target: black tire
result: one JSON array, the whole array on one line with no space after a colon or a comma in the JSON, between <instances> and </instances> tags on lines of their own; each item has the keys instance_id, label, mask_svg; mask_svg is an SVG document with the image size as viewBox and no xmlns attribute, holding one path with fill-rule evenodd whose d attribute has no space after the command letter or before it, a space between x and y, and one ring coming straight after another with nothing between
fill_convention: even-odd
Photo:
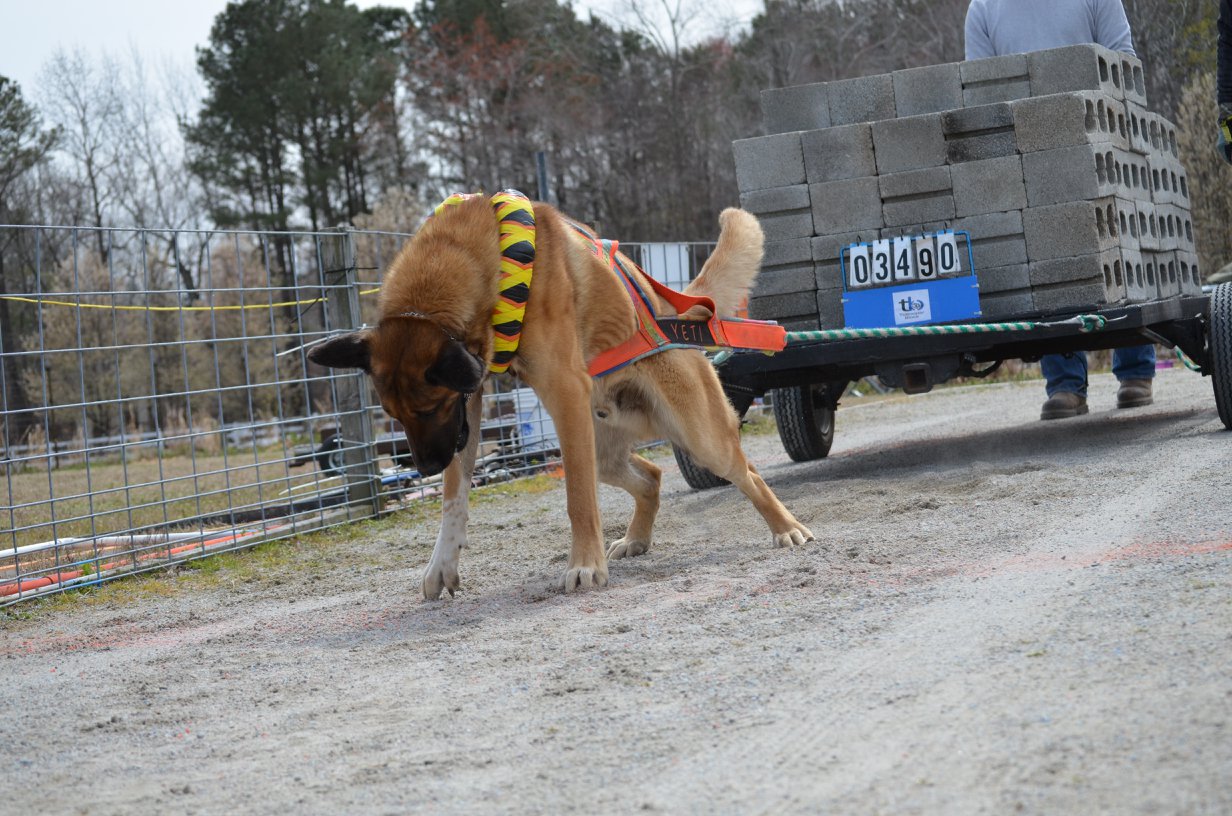
<instances>
[{"instance_id":1,"label":"black tire","mask_svg":"<svg viewBox=\"0 0 1232 816\"><path fill-rule=\"evenodd\" d=\"M676 461L685 480L689 486L697 490L703 490L728 485L730 482L714 474L700 465L685 451L679 447L673 445L673 450Z\"/></svg>"},{"instance_id":2,"label":"black tire","mask_svg":"<svg viewBox=\"0 0 1232 816\"><path fill-rule=\"evenodd\" d=\"M812 461L827 457L834 439L835 421L833 402L826 386L813 384L776 389L772 391L773 408L779 435L784 448L792 460L798 462Z\"/></svg>"},{"instance_id":3,"label":"black tire","mask_svg":"<svg viewBox=\"0 0 1232 816\"><path fill-rule=\"evenodd\" d=\"M1211 294L1210 317L1208 343L1209 344L1212 382L1218 414L1226 429L1232 430L1232 284L1223 284L1216 287Z\"/></svg>"},{"instance_id":4,"label":"black tire","mask_svg":"<svg viewBox=\"0 0 1232 816\"><path fill-rule=\"evenodd\" d=\"M331 476L340 475L345 471L345 463L342 440L339 436L333 435L325 439L315 453L314 457L321 471Z\"/></svg>"}]
</instances>

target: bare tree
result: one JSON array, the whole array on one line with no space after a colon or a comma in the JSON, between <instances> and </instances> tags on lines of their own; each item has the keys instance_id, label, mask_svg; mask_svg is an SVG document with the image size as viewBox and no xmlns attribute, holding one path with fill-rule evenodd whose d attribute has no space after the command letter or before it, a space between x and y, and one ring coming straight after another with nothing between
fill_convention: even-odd
<instances>
[{"instance_id":1,"label":"bare tree","mask_svg":"<svg viewBox=\"0 0 1232 816\"><path fill-rule=\"evenodd\" d=\"M104 56L97 68L81 49L70 53L58 49L41 72L40 83L42 106L48 119L62 131L62 150L74 172L81 196L82 220L96 227L104 227L116 196L111 175L117 164L122 112L118 66L111 58ZM107 246L101 231L97 235L97 246L100 258L106 260Z\"/></svg>"}]
</instances>

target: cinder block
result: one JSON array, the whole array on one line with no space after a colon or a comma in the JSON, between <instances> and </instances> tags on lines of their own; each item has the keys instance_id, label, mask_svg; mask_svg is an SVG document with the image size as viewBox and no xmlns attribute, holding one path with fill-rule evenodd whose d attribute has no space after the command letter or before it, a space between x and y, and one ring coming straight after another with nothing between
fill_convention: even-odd
<instances>
[{"instance_id":1,"label":"cinder block","mask_svg":"<svg viewBox=\"0 0 1232 816\"><path fill-rule=\"evenodd\" d=\"M1159 242L1159 249L1163 252L1173 252L1182 248L1180 243L1183 232L1183 220L1178 214L1178 208L1170 204L1163 204L1155 206L1160 237Z\"/></svg>"},{"instance_id":2,"label":"cinder block","mask_svg":"<svg viewBox=\"0 0 1232 816\"><path fill-rule=\"evenodd\" d=\"M1118 195L1136 200L1152 201L1152 176L1148 158L1125 150L1114 155L1116 162L1115 168L1119 173L1121 190Z\"/></svg>"},{"instance_id":3,"label":"cinder block","mask_svg":"<svg viewBox=\"0 0 1232 816\"><path fill-rule=\"evenodd\" d=\"M811 238L804 237L783 241L772 241L765 244L762 267L755 281L753 296L766 296L813 290L815 286L815 273L811 255Z\"/></svg>"},{"instance_id":4,"label":"cinder block","mask_svg":"<svg viewBox=\"0 0 1232 816\"><path fill-rule=\"evenodd\" d=\"M1115 223L1119 246L1124 249L1135 250L1141 250L1141 245L1138 232L1137 207L1134 201L1116 196L1113 200L1116 219Z\"/></svg>"},{"instance_id":5,"label":"cinder block","mask_svg":"<svg viewBox=\"0 0 1232 816\"><path fill-rule=\"evenodd\" d=\"M1189 190L1186 170L1181 162L1167 155L1160 157L1151 157L1145 160L1151 172L1152 201L1159 204L1170 204L1188 209L1190 205Z\"/></svg>"},{"instance_id":6,"label":"cinder block","mask_svg":"<svg viewBox=\"0 0 1232 816\"><path fill-rule=\"evenodd\" d=\"M1122 248L1121 254L1128 301L1136 303L1159 299L1159 275L1166 272L1166 263L1158 264L1161 257L1157 252L1151 258L1138 251Z\"/></svg>"},{"instance_id":7,"label":"cinder block","mask_svg":"<svg viewBox=\"0 0 1232 816\"><path fill-rule=\"evenodd\" d=\"M858 231L822 236L817 236L811 239L812 260L816 262L827 262L837 260L844 249L853 244L869 242L881 237L880 231L875 229Z\"/></svg>"},{"instance_id":8,"label":"cinder block","mask_svg":"<svg viewBox=\"0 0 1232 816\"><path fill-rule=\"evenodd\" d=\"M969 61L960 64L960 75L963 97L963 106L971 107L1026 98L1032 95L1026 57L1023 53L979 60Z\"/></svg>"},{"instance_id":9,"label":"cinder block","mask_svg":"<svg viewBox=\"0 0 1232 816\"><path fill-rule=\"evenodd\" d=\"M842 301L842 291L837 289L817 291L816 296L816 303L818 322L821 329L835 329L842 328L845 324Z\"/></svg>"},{"instance_id":10,"label":"cinder block","mask_svg":"<svg viewBox=\"0 0 1232 816\"><path fill-rule=\"evenodd\" d=\"M957 217L1020 210L1027 206L1028 198L1024 179L1023 158L1015 155L977 161L972 161L954 165L950 169Z\"/></svg>"},{"instance_id":11,"label":"cinder block","mask_svg":"<svg viewBox=\"0 0 1232 816\"><path fill-rule=\"evenodd\" d=\"M945 139L942 130L940 113L884 120L871 124L875 154L877 173L884 174L941 166L947 164L947 152Z\"/></svg>"},{"instance_id":12,"label":"cinder block","mask_svg":"<svg viewBox=\"0 0 1232 816\"><path fill-rule=\"evenodd\" d=\"M776 320L787 332L800 331L814 331L820 328L816 313L812 313L808 315L799 316L788 318L780 318Z\"/></svg>"},{"instance_id":13,"label":"cinder block","mask_svg":"<svg viewBox=\"0 0 1232 816\"><path fill-rule=\"evenodd\" d=\"M1135 103L1126 102L1125 106L1128 123L1129 149L1133 152L1142 156L1150 156L1153 151L1151 131L1151 125L1155 120L1154 115L1141 106Z\"/></svg>"},{"instance_id":14,"label":"cinder block","mask_svg":"<svg viewBox=\"0 0 1232 816\"><path fill-rule=\"evenodd\" d=\"M764 297L802 292L813 292L816 288L816 275L814 265L810 262L784 265L762 269L756 279L752 297Z\"/></svg>"},{"instance_id":15,"label":"cinder block","mask_svg":"<svg viewBox=\"0 0 1232 816\"><path fill-rule=\"evenodd\" d=\"M1186 279L1192 275L1192 265L1197 263L1196 255L1182 251L1170 253L1142 253L1143 259L1149 267L1153 266L1157 281L1159 297L1165 299L1183 295Z\"/></svg>"},{"instance_id":16,"label":"cinder block","mask_svg":"<svg viewBox=\"0 0 1232 816\"><path fill-rule=\"evenodd\" d=\"M1113 197L1026 209L1023 213L1023 224L1029 260L1033 262L1102 252L1119 247L1118 205Z\"/></svg>"},{"instance_id":17,"label":"cinder block","mask_svg":"<svg viewBox=\"0 0 1232 816\"><path fill-rule=\"evenodd\" d=\"M1031 285L1029 264L1024 263L988 268L981 268L977 267L976 274L982 298L984 294L990 294L1029 289Z\"/></svg>"},{"instance_id":18,"label":"cinder block","mask_svg":"<svg viewBox=\"0 0 1232 816\"><path fill-rule=\"evenodd\" d=\"M779 241L769 241L764 244L762 263L763 270L780 266L801 263L810 263L812 259L812 238L807 237Z\"/></svg>"},{"instance_id":19,"label":"cinder block","mask_svg":"<svg viewBox=\"0 0 1232 816\"><path fill-rule=\"evenodd\" d=\"M793 293L751 297L749 301L749 316L754 319L765 320L794 320L815 318L816 310L816 293L810 290Z\"/></svg>"},{"instance_id":20,"label":"cinder block","mask_svg":"<svg viewBox=\"0 0 1232 816\"><path fill-rule=\"evenodd\" d=\"M1123 303L1127 298L1127 279L1122 252L1116 248L1099 253L1093 253L1030 263L1030 278L1036 307L1042 310L1055 309L1071 305L1077 307L1092 305L1102 306Z\"/></svg>"},{"instance_id":21,"label":"cinder block","mask_svg":"<svg viewBox=\"0 0 1232 816\"><path fill-rule=\"evenodd\" d=\"M1153 155L1143 160L1150 172L1150 200L1158 204L1170 204L1186 208L1190 208L1189 189L1186 171L1183 164L1169 155Z\"/></svg>"},{"instance_id":22,"label":"cinder block","mask_svg":"<svg viewBox=\"0 0 1232 816\"><path fill-rule=\"evenodd\" d=\"M1175 174L1171 157L1157 153L1147 158L1147 164L1149 169L1151 193L1150 200L1157 205L1167 205L1176 203L1179 196L1179 178L1178 176L1175 192L1173 186L1173 178Z\"/></svg>"},{"instance_id":23,"label":"cinder block","mask_svg":"<svg viewBox=\"0 0 1232 816\"><path fill-rule=\"evenodd\" d=\"M1176 126L1167 119L1158 113L1148 112L1146 115L1148 119L1148 133L1151 144L1151 156L1179 158L1176 141Z\"/></svg>"},{"instance_id":24,"label":"cinder block","mask_svg":"<svg viewBox=\"0 0 1232 816\"><path fill-rule=\"evenodd\" d=\"M1031 290L1025 289L1005 292L986 293L981 290L980 297L980 304L982 316L985 320L1027 317L1035 311L1033 298Z\"/></svg>"},{"instance_id":25,"label":"cinder block","mask_svg":"<svg viewBox=\"0 0 1232 816\"><path fill-rule=\"evenodd\" d=\"M1178 226L1178 251L1196 253L1197 250L1194 236L1192 215L1188 209L1183 207L1177 207L1177 217L1182 221ZM1181 234L1181 227L1183 224L1183 234Z\"/></svg>"},{"instance_id":26,"label":"cinder block","mask_svg":"<svg viewBox=\"0 0 1232 816\"><path fill-rule=\"evenodd\" d=\"M1199 257L1195 253L1180 251L1177 253L1178 271L1178 280L1181 294L1187 296L1201 295L1201 271L1199 267Z\"/></svg>"},{"instance_id":27,"label":"cinder block","mask_svg":"<svg viewBox=\"0 0 1232 816\"><path fill-rule=\"evenodd\" d=\"M1032 290L1032 294L1035 310L1045 316L1091 310L1095 310L1124 303L1123 299L1115 300L1109 299L1108 294L1102 282L1092 281L1084 283L1070 284L1041 289L1037 288Z\"/></svg>"},{"instance_id":28,"label":"cinder block","mask_svg":"<svg viewBox=\"0 0 1232 816\"><path fill-rule=\"evenodd\" d=\"M880 232L880 238L912 237L935 233L951 228L951 221L943 220L919 224L910 224L884 228Z\"/></svg>"},{"instance_id":29,"label":"cinder block","mask_svg":"<svg viewBox=\"0 0 1232 816\"><path fill-rule=\"evenodd\" d=\"M1121 100L1126 97L1121 76L1121 54L1091 43L1032 52L1027 55L1028 67L1031 82L1032 96L1038 96L1084 90L1099 90Z\"/></svg>"},{"instance_id":30,"label":"cinder block","mask_svg":"<svg viewBox=\"0 0 1232 816\"><path fill-rule=\"evenodd\" d=\"M871 126L867 124L855 124L805 132L801 136L806 174L809 184L839 180L875 176L877 172Z\"/></svg>"},{"instance_id":31,"label":"cinder block","mask_svg":"<svg viewBox=\"0 0 1232 816\"><path fill-rule=\"evenodd\" d=\"M813 224L808 185L800 184L791 186L745 192L740 195L741 207L758 216L767 242L787 241L792 239L809 238L813 233Z\"/></svg>"},{"instance_id":32,"label":"cinder block","mask_svg":"<svg viewBox=\"0 0 1232 816\"><path fill-rule=\"evenodd\" d=\"M786 187L806 183L801 137L799 133L780 134L735 141L733 145L737 183L741 193L770 188Z\"/></svg>"},{"instance_id":33,"label":"cinder block","mask_svg":"<svg viewBox=\"0 0 1232 816\"><path fill-rule=\"evenodd\" d=\"M1105 145L1126 149L1130 146L1124 130L1125 107L1123 102L1100 92L1074 92L1020 100L1011 104L1018 150L1024 153L1090 144Z\"/></svg>"},{"instance_id":34,"label":"cinder block","mask_svg":"<svg viewBox=\"0 0 1232 816\"><path fill-rule=\"evenodd\" d=\"M1143 251L1152 252L1161 251L1156 209L1154 204L1148 201L1136 200L1134 203L1137 214L1138 226L1138 237L1140 246Z\"/></svg>"},{"instance_id":35,"label":"cinder block","mask_svg":"<svg viewBox=\"0 0 1232 816\"><path fill-rule=\"evenodd\" d=\"M828 91L830 108L830 120L832 126L870 122L896 117L896 108L893 81L890 74L836 81L829 83Z\"/></svg>"},{"instance_id":36,"label":"cinder block","mask_svg":"<svg viewBox=\"0 0 1232 816\"><path fill-rule=\"evenodd\" d=\"M829 235L868 229L879 229L884 225L882 213L879 183L877 176L842 180L809 185L809 192L812 204L812 219L816 235Z\"/></svg>"},{"instance_id":37,"label":"cinder block","mask_svg":"<svg viewBox=\"0 0 1232 816\"><path fill-rule=\"evenodd\" d=\"M1177 126L1161 115L1156 116L1161 132L1161 148L1160 153L1169 155L1174 159L1179 160L1179 155L1177 139Z\"/></svg>"},{"instance_id":38,"label":"cinder block","mask_svg":"<svg viewBox=\"0 0 1232 816\"><path fill-rule=\"evenodd\" d=\"M949 167L934 167L924 169L884 175L879 177L884 226L889 227L953 219L955 215L955 205Z\"/></svg>"},{"instance_id":39,"label":"cinder block","mask_svg":"<svg viewBox=\"0 0 1232 816\"><path fill-rule=\"evenodd\" d=\"M1127 260L1126 272L1127 276L1127 284L1134 290L1129 300L1134 301L1135 296L1140 300L1147 281L1153 281L1157 292L1160 284L1164 284L1167 289L1168 260L1175 253L1159 253L1151 251L1142 251L1137 255L1140 257L1143 274L1140 283L1137 274L1136 262L1132 258ZM1175 265L1172 270L1175 274ZM1179 282L1177 286L1179 291Z\"/></svg>"},{"instance_id":40,"label":"cinder block","mask_svg":"<svg viewBox=\"0 0 1232 816\"><path fill-rule=\"evenodd\" d=\"M942 125L947 147L947 160L952 164L1015 155L1018 151L1011 108L1007 103L997 103L947 112L942 115Z\"/></svg>"},{"instance_id":41,"label":"cinder block","mask_svg":"<svg viewBox=\"0 0 1232 816\"><path fill-rule=\"evenodd\" d=\"M779 134L797 131L808 131L830 127L828 83L815 83L790 87L762 90L760 96L763 123L768 134Z\"/></svg>"},{"instance_id":42,"label":"cinder block","mask_svg":"<svg viewBox=\"0 0 1232 816\"><path fill-rule=\"evenodd\" d=\"M1125 153L1107 147L1081 145L1072 147L1028 153L1022 157L1022 168L1026 184L1026 196L1030 206L1036 207L1115 195L1122 192L1119 157Z\"/></svg>"},{"instance_id":43,"label":"cinder block","mask_svg":"<svg viewBox=\"0 0 1232 816\"><path fill-rule=\"evenodd\" d=\"M954 221L951 226L956 232L963 231L969 233L977 276L983 269L1021 264L1028 262L1028 257L1021 211L1007 212L972 216Z\"/></svg>"},{"instance_id":44,"label":"cinder block","mask_svg":"<svg viewBox=\"0 0 1232 816\"><path fill-rule=\"evenodd\" d=\"M891 74L897 115L901 118L931 113L936 113L964 107L963 89L960 74L960 63L948 63L896 71Z\"/></svg>"},{"instance_id":45,"label":"cinder block","mask_svg":"<svg viewBox=\"0 0 1232 816\"><path fill-rule=\"evenodd\" d=\"M1125 99L1127 103L1137 105L1145 109L1148 105L1144 72L1142 63L1138 58L1123 53L1118 54L1121 61L1121 76Z\"/></svg>"},{"instance_id":46,"label":"cinder block","mask_svg":"<svg viewBox=\"0 0 1232 816\"><path fill-rule=\"evenodd\" d=\"M769 213L788 211L808 208L810 204L808 185L803 184L758 190L742 193L740 199L742 208L758 216Z\"/></svg>"}]
</instances>

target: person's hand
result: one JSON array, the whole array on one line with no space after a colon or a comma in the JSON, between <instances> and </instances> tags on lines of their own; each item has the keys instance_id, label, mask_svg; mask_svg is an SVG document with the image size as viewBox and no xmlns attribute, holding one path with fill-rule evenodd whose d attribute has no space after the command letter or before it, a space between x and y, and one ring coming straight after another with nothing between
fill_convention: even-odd
<instances>
[{"instance_id":1,"label":"person's hand","mask_svg":"<svg viewBox=\"0 0 1232 816\"><path fill-rule=\"evenodd\" d=\"M1217 148L1224 159L1232 165L1232 106L1223 105L1220 109L1218 124L1218 131Z\"/></svg>"}]
</instances>

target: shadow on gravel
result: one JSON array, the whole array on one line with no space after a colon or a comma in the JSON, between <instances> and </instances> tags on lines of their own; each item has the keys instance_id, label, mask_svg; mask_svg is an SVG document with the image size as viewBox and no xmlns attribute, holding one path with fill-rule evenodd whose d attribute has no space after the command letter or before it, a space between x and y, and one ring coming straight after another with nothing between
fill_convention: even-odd
<instances>
[{"instance_id":1,"label":"shadow on gravel","mask_svg":"<svg viewBox=\"0 0 1232 816\"><path fill-rule=\"evenodd\" d=\"M1181 432L1181 425L1190 433L1210 421L1216 425L1208 434L1213 437L1228 433L1218 423L1214 408L1139 413L1129 412L1099 412L1072 419L1045 422L1037 420L1016 427L987 430L955 428L951 434L847 450L816 462L775 466L764 470L763 475L771 486L797 482L802 479L824 481L880 476L888 469L902 471L962 468L974 464L1002 463L1010 467L1025 461L1048 461L1077 455L1083 458L1114 457L1121 446L1149 443L1156 438L1161 443Z\"/></svg>"}]
</instances>

